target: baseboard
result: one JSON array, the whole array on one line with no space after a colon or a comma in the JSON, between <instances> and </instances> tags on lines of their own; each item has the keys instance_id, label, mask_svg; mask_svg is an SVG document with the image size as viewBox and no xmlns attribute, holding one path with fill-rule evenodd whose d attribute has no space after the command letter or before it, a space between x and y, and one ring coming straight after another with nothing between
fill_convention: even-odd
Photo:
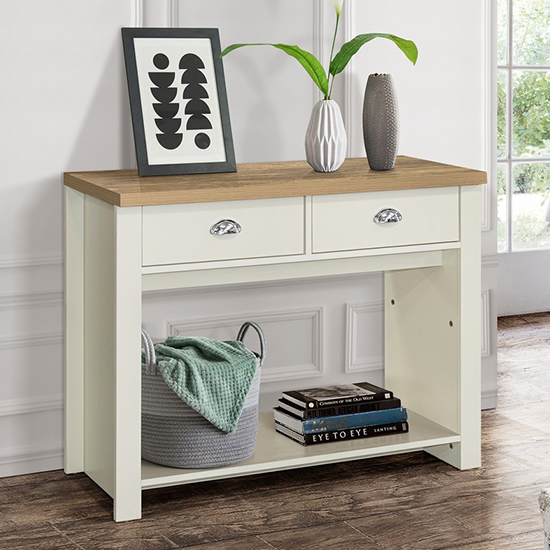
<instances>
[{"instance_id":1,"label":"baseboard","mask_svg":"<svg viewBox=\"0 0 550 550\"><path fill-rule=\"evenodd\" d=\"M6 477L34 473L59 469L63 469L63 449L58 445L34 445L36 446L17 447L3 450L0 456L0 477Z\"/></svg>"},{"instance_id":2,"label":"baseboard","mask_svg":"<svg viewBox=\"0 0 550 550\"><path fill-rule=\"evenodd\" d=\"M498 391L496 387L494 388L489 388L482 390L481 397L481 410L495 409L497 406L497 401Z\"/></svg>"}]
</instances>

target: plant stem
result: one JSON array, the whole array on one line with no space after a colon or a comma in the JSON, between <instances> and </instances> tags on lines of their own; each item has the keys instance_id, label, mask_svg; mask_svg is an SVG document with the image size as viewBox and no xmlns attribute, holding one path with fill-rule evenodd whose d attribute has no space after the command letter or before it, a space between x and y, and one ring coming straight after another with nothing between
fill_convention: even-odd
<instances>
[{"instance_id":1,"label":"plant stem","mask_svg":"<svg viewBox=\"0 0 550 550\"><path fill-rule=\"evenodd\" d=\"M330 87L328 95L328 99L331 99L332 91L334 83L334 76L332 76L332 81L331 79Z\"/></svg>"},{"instance_id":2,"label":"plant stem","mask_svg":"<svg viewBox=\"0 0 550 550\"><path fill-rule=\"evenodd\" d=\"M331 51L329 65L327 71L327 81L330 80L331 75L330 74L330 66L332 62L334 53L336 39L339 25L340 13L337 12L337 15L334 35L333 38ZM332 80L330 88L328 93L325 97L325 101L331 98L332 91L332 87L334 82L334 76L332 76Z\"/></svg>"}]
</instances>

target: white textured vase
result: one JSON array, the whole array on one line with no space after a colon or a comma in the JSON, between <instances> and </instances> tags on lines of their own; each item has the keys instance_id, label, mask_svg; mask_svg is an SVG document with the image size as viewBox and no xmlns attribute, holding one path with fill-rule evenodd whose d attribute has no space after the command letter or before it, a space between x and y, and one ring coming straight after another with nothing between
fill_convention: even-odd
<instances>
[{"instance_id":1,"label":"white textured vase","mask_svg":"<svg viewBox=\"0 0 550 550\"><path fill-rule=\"evenodd\" d=\"M315 171L322 172L330 172L335 171L341 166L345 159L347 144L347 137L340 109L337 103L333 100L320 100L313 108L305 139L306 160Z\"/></svg>"}]
</instances>

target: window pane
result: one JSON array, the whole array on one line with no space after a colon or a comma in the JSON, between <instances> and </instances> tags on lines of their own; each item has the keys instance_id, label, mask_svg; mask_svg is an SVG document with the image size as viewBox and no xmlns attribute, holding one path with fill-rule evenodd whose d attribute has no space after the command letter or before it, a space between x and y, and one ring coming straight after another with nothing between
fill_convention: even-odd
<instances>
[{"instance_id":1,"label":"window pane","mask_svg":"<svg viewBox=\"0 0 550 550\"><path fill-rule=\"evenodd\" d=\"M548 205L550 182L550 163L523 163L515 166L513 170L512 223L512 241L514 250L541 248L550 248L550 230L549 226L550 216Z\"/></svg>"},{"instance_id":2,"label":"window pane","mask_svg":"<svg viewBox=\"0 0 550 550\"><path fill-rule=\"evenodd\" d=\"M550 42L549 38L550 26L550 3L546 0L513 0L513 54L514 64L541 65L550 65Z\"/></svg>"},{"instance_id":3,"label":"window pane","mask_svg":"<svg viewBox=\"0 0 550 550\"><path fill-rule=\"evenodd\" d=\"M507 76L508 72L504 70L499 70L497 78L497 158L507 158L507 130L506 126L507 116L507 111L506 107L507 103Z\"/></svg>"},{"instance_id":4,"label":"window pane","mask_svg":"<svg viewBox=\"0 0 550 550\"><path fill-rule=\"evenodd\" d=\"M514 73L513 82L513 155L517 157L522 156L550 156L550 73L537 71L519 71Z\"/></svg>"},{"instance_id":5,"label":"window pane","mask_svg":"<svg viewBox=\"0 0 550 550\"><path fill-rule=\"evenodd\" d=\"M507 63L508 23L508 0L498 0L497 5L497 36L498 40L497 53L497 61L500 66Z\"/></svg>"},{"instance_id":6,"label":"window pane","mask_svg":"<svg viewBox=\"0 0 550 550\"><path fill-rule=\"evenodd\" d=\"M508 217L507 212L506 189L506 185L508 166L507 164L499 163L497 166L497 228L498 252L503 252L507 251L507 221Z\"/></svg>"}]
</instances>

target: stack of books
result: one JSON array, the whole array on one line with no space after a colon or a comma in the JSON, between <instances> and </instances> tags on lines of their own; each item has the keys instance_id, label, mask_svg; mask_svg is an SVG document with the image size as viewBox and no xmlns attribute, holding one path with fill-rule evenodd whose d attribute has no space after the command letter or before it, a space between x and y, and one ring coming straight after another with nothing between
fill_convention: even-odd
<instances>
[{"instance_id":1,"label":"stack of books","mask_svg":"<svg viewBox=\"0 0 550 550\"><path fill-rule=\"evenodd\" d=\"M283 392L274 411L276 431L304 445L341 441L408 432L407 410L401 406L401 401L388 390L366 382L330 386Z\"/></svg>"}]
</instances>

